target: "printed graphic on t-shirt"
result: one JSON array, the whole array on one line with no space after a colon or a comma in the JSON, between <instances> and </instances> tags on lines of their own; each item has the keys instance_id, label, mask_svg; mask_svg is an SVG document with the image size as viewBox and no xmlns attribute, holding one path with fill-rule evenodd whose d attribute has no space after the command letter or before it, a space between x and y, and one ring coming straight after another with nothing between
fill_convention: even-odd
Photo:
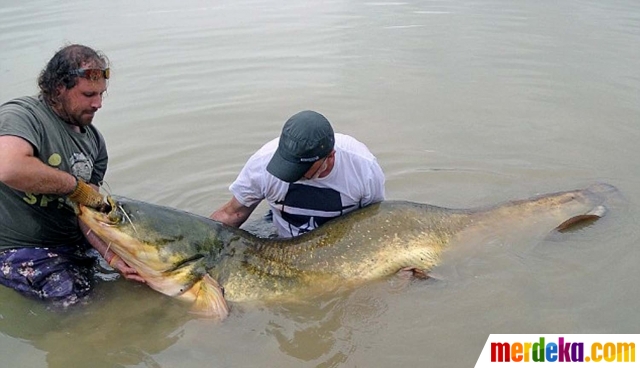
<instances>
[{"instance_id":1,"label":"printed graphic on t-shirt","mask_svg":"<svg viewBox=\"0 0 640 368\"><path fill-rule=\"evenodd\" d=\"M86 157L85 153L79 152L81 153L73 153L69 160L71 168L71 173L77 177L81 178L87 182L91 181L90 180L93 169L93 164L90 159Z\"/></svg>"},{"instance_id":2,"label":"printed graphic on t-shirt","mask_svg":"<svg viewBox=\"0 0 640 368\"><path fill-rule=\"evenodd\" d=\"M286 196L283 201L276 202L276 206L280 206L282 218L291 225L290 230L293 236L296 236L307 232L322 225L328 221L343 214L347 210L355 206L343 206L340 193L334 189L326 188L322 188L296 183L290 185Z\"/></svg>"}]
</instances>

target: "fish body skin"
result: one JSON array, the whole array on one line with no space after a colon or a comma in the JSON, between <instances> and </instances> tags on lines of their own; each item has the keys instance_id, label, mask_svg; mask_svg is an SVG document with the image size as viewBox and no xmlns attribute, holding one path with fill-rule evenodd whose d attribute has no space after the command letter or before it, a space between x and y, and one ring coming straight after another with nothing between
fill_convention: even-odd
<instances>
[{"instance_id":1,"label":"fish body skin","mask_svg":"<svg viewBox=\"0 0 640 368\"><path fill-rule=\"evenodd\" d=\"M448 247L491 234L512 233L533 229L542 234L572 220L601 217L600 209L607 196L616 189L606 184L597 184L586 189L543 195L529 199L508 202L495 206L471 209L452 209L405 201L386 201L369 206L333 220L313 231L292 239L267 239L259 238L243 230L227 226L207 218L171 208L120 197L111 197L112 210L107 214L83 207L78 217L103 241L142 276L149 286L164 294L197 302L212 289L224 289L224 300L236 302L298 299L346 286L352 286L391 275L408 268L427 272L439 263L442 251ZM222 297L213 295L213 303Z\"/></svg>"}]
</instances>

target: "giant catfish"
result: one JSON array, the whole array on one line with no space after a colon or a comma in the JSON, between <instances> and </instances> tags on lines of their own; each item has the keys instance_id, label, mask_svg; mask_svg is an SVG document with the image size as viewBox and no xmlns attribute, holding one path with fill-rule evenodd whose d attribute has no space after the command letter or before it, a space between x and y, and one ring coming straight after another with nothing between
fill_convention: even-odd
<instances>
[{"instance_id":1,"label":"giant catfish","mask_svg":"<svg viewBox=\"0 0 640 368\"><path fill-rule=\"evenodd\" d=\"M80 206L79 219L89 229L87 237L94 244L101 241L137 271L150 287L164 294L189 301L194 311L220 319L226 318L229 310L227 302L289 300L334 290L338 287L353 286L392 275L401 271L423 276L439 262L442 251L487 233L503 230L512 233L532 226L548 232L558 228L565 228L579 221L600 218L605 212L604 204L608 194L616 190L608 184L596 184L585 189L549 194L488 207L469 209L452 209L405 201L386 201L366 207L330 221L318 229L292 239L261 239L244 230L226 226L208 218L171 208L120 197L109 197L110 209L107 213Z\"/></svg>"}]
</instances>

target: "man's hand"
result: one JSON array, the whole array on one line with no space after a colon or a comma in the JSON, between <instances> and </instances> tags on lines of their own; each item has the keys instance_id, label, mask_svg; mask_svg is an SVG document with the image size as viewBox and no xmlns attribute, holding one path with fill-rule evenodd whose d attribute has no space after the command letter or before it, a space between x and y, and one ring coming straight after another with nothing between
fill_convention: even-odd
<instances>
[{"instance_id":1,"label":"man's hand","mask_svg":"<svg viewBox=\"0 0 640 368\"><path fill-rule=\"evenodd\" d=\"M99 192L95 190L88 184L81 179L76 177L77 182L76 187L72 193L68 195L69 200L86 206L98 209L102 209L105 205L104 198Z\"/></svg>"},{"instance_id":2,"label":"man's hand","mask_svg":"<svg viewBox=\"0 0 640 368\"><path fill-rule=\"evenodd\" d=\"M147 282L138 274L136 270L128 265L124 260L109 249L109 245L107 244L100 238L83 222L79 221L79 226L86 239L93 248L97 250L107 263L127 279L145 283Z\"/></svg>"},{"instance_id":3,"label":"man's hand","mask_svg":"<svg viewBox=\"0 0 640 368\"><path fill-rule=\"evenodd\" d=\"M122 274L126 279L131 280L137 281L142 283L146 282L142 277L138 275L137 271L129 266L122 258L110 251L107 251L107 256L110 256L110 259L106 259L110 267L114 268Z\"/></svg>"}]
</instances>

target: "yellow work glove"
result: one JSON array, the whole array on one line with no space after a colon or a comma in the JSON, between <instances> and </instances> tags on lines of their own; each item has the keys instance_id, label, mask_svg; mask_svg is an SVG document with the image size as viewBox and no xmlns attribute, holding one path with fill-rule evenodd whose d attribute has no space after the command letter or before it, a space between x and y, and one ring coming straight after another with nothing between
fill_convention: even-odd
<instances>
[{"instance_id":1,"label":"yellow work glove","mask_svg":"<svg viewBox=\"0 0 640 368\"><path fill-rule=\"evenodd\" d=\"M68 195L69 200L90 207L98 209L102 208L104 204L104 200L103 196L80 178L76 178L77 183L76 187L72 193Z\"/></svg>"}]
</instances>

